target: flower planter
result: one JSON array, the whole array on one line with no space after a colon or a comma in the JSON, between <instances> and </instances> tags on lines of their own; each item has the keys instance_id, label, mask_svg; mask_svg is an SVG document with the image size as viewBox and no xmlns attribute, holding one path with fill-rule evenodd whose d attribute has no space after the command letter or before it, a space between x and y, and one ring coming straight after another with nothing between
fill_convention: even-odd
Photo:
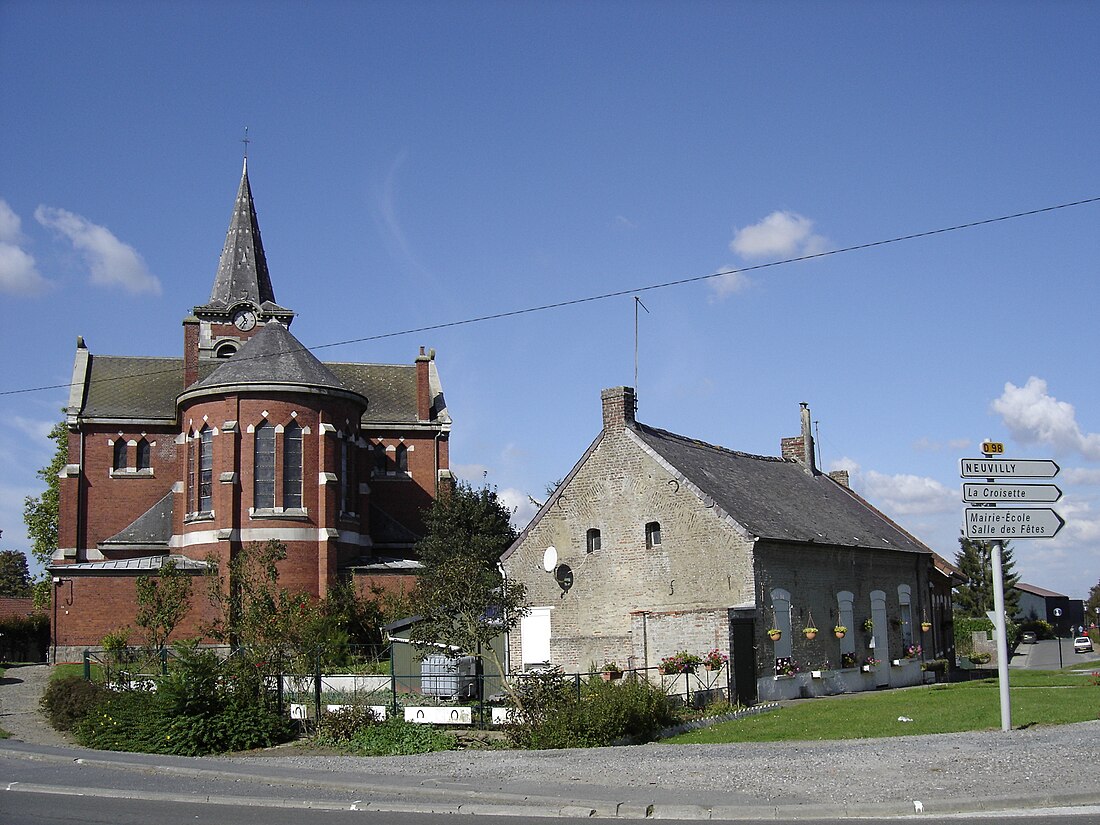
<instances>
[{"instance_id":1,"label":"flower planter","mask_svg":"<svg viewBox=\"0 0 1100 825\"><path fill-rule=\"evenodd\" d=\"M902 663L901 660L897 659L893 659L891 663L893 667L900 667Z\"/></svg>"},{"instance_id":2,"label":"flower planter","mask_svg":"<svg viewBox=\"0 0 1100 825\"><path fill-rule=\"evenodd\" d=\"M845 637L846 633L845 631L834 631L834 634L837 639L841 639Z\"/></svg>"},{"instance_id":3,"label":"flower planter","mask_svg":"<svg viewBox=\"0 0 1100 825\"><path fill-rule=\"evenodd\" d=\"M812 640L816 638L818 631L816 630L805 630L804 633L806 640Z\"/></svg>"},{"instance_id":4,"label":"flower planter","mask_svg":"<svg viewBox=\"0 0 1100 825\"><path fill-rule=\"evenodd\" d=\"M711 672L720 671L723 665L719 664L715 664L705 663L705 669Z\"/></svg>"},{"instance_id":5,"label":"flower planter","mask_svg":"<svg viewBox=\"0 0 1100 825\"><path fill-rule=\"evenodd\" d=\"M861 667L861 671L865 673L869 673L871 669L871 665L862 665Z\"/></svg>"},{"instance_id":6,"label":"flower planter","mask_svg":"<svg viewBox=\"0 0 1100 825\"><path fill-rule=\"evenodd\" d=\"M601 678L606 682L622 679L623 675L623 671L603 671L601 674Z\"/></svg>"},{"instance_id":7,"label":"flower planter","mask_svg":"<svg viewBox=\"0 0 1100 825\"><path fill-rule=\"evenodd\" d=\"M923 632L927 632L931 630L932 624L929 622L921 622L921 628Z\"/></svg>"},{"instance_id":8,"label":"flower planter","mask_svg":"<svg viewBox=\"0 0 1100 825\"><path fill-rule=\"evenodd\" d=\"M781 639L782 635L781 631L773 631L768 633L769 638L773 641L777 641Z\"/></svg>"}]
</instances>

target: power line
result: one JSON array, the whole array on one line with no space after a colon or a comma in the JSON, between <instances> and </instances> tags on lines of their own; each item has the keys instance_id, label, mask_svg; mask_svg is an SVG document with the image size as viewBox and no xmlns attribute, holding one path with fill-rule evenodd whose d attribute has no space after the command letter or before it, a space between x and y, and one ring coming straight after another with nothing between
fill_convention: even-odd
<instances>
[{"instance_id":1,"label":"power line","mask_svg":"<svg viewBox=\"0 0 1100 825\"><path fill-rule=\"evenodd\" d=\"M569 307L629 295L701 282L716 278L869 249L988 225L1100 202L1100 196L1083 199L945 227L902 235L887 239L853 245L830 250L742 267L725 269L705 275L694 276L588 296L457 320L322 344L311 347L302 346L301 350L310 351L387 339L419 333L452 328ZM74 385L67 383L0 391L0 396L4 396L68 388ZM175 366L171 369L158 370L105 379L98 381L126 380L179 371ZM251 357L258 358L279 356L286 353L280 352Z\"/></svg>"}]
</instances>

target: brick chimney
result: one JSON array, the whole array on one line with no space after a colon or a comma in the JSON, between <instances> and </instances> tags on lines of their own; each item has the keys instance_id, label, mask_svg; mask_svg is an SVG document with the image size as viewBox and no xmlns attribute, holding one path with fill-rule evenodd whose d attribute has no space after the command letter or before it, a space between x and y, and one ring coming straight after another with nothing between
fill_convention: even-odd
<instances>
[{"instance_id":1,"label":"brick chimney","mask_svg":"<svg viewBox=\"0 0 1100 825\"><path fill-rule=\"evenodd\" d=\"M816 472L814 453L814 443L811 431L810 411L806 402L801 402L800 406L801 420L801 432L799 436L781 439L781 456L785 459L793 459L802 465L804 470L811 475Z\"/></svg>"},{"instance_id":2,"label":"brick chimney","mask_svg":"<svg viewBox=\"0 0 1100 825\"><path fill-rule=\"evenodd\" d=\"M429 379L429 366L435 355L434 349L427 353L422 345L416 360L417 413L418 421L430 421L432 401Z\"/></svg>"},{"instance_id":3,"label":"brick chimney","mask_svg":"<svg viewBox=\"0 0 1100 825\"><path fill-rule=\"evenodd\" d=\"M827 474L838 483L847 488L850 488L850 478L848 470L840 469L842 470L837 470L831 471Z\"/></svg>"},{"instance_id":4,"label":"brick chimney","mask_svg":"<svg viewBox=\"0 0 1100 825\"><path fill-rule=\"evenodd\" d=\"M636 402L634 389L630 387L615 387L601 391L603 423L603 429L620 429L635 423L635 416Z\"/></svg>"}]
</instances>

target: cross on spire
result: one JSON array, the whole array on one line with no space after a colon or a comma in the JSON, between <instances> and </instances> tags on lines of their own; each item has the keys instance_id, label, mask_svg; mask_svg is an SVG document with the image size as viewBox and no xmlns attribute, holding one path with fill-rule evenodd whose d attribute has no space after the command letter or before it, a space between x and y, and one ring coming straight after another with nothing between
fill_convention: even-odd
<instances>
[{"instance_id":1,"label":"cross on spire","mask_svg":"<svg viewBox=\"0 0 1100 825\"><path fill-rule=\"evenodd\" d=\"M244 128L244 137L242 138L242 142L244 145L244 160L247 161L248 153L248 145L251 141L248 136L248 128L246 125Z\"/></svg>"}]
</instances>

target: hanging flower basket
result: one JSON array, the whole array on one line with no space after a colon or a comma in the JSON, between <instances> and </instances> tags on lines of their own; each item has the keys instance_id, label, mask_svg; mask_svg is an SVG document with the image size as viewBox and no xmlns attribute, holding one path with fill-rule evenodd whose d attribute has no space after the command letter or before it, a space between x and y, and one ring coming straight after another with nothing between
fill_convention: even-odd
<instances>
[{"instance_id":1,"label":"hanging flower basket","mask_svg":"<svg viewBox=\"0 0 1100 825\"><path fill-rule=\"evenodd\" d=\"M782 635L782 631L777 628L770 628L767 633L769 637L772 641L777 641L781 639Z\"/></svg>"},{"instance_id":2,"label":"hanging flower basket","mask_svg":"<svg viewBox=\"0 0 1100 825\"><path fill-rule=\"evenodd\" d=\"M847 627L842 625L838 625L834 627L834 633L835 637L839 639L844 638L847 632Z\"/></svg>"},{"instance_id":3,"label":"hanging flower basket","mask_svg":"<svg viewBox=\"0 0 1100 825\"><path fill-rule=\"evenodd\" d=\"M921 622L921 628L923 632L927 632L931 630L932 623L927 621Z\"/></svg>"},{"instance_id":4,"label":"hanging flower basket","mask_svg":"<svg viewBox=\"0 0 1100 825\"><path fill-rule=\"evenodd\" d=\"M864 631L869 633L873 631L873 621L869 618L863 622L862 627Z\"/></svg>"},{"instance_id":5,"label":"hanging flower basket","mask_svg":"<svg viewBox=\"0 0 1100 825\"><path fill-rule=\"evenodd\" d=\"M804 635L806 639L811 640L815 639L818 633L818 629L815 627L806 627L803 631Z\"/></svg>"}]
</instances>

